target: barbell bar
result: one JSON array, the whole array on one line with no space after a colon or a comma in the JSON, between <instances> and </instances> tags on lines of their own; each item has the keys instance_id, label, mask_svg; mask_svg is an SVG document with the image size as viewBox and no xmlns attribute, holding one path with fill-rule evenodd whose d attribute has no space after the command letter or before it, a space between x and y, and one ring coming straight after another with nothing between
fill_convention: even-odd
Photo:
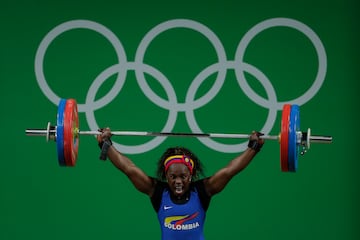
<instances>
[{"instance_id":1,"label":"barbell bar","mask_svg":"<svg viewBox=\"0 0 360 240\"><path fill-rule=\"evenodd\" d=\"M185 137L208 138L214 138L237 139L246 139L250 137L250 134L242 134L220 133L194 133L172 132L157 132L135 131L111 131L112 135L119 136L144 136L157 137L161 136L166 137ZM48 122L49 129L26 129L25 132L27 136L40 136L45 137L49 140L55 140L56 132L56 127L50 126L50 122ZM316 143L332 143L332 136L327 136L309 135L309 141ZM85 131L75 130L75 134L84 135L98 135L102 133L98 131ZM261 138L267 140L280 140L280 135L262 135ZM302 132L301 134L307 134Z\"/></svg>"},{"instance_id":2,"label":"barbell bar","mask_svg":"<svg viewBox=\"0 0 360 240\"><path fill-rule=\"evenodd\" d=\"M26 136L41 136L46 137L46 141L53 140L57 143L57 149L58 161L60 166L75 166L77 159L79 144L79 135L99 135L100 131L80 131L79 126L77 103L75 99L61 99L58 106L57 121L57 125L53 127L49 121L45 129L25 129ZM281 170L285 172L296 172L298 164L298 154L303 155L310 147L310 143L332 143L332 136L312 135L310 127L306 132L300 131L300 111L298 105L284 104L282 113L281 126L281 131L279 135L265 135L261 136L262 139L271 140L278 140L280 144L280 160ZM247 134L227 133L192 133L170 132L157 132L135 131L111 131L114 136L144 136L157 137L161 136L166 137L185 137L208 138L248 139L251 135Z\"/></svg>"}]
</instances>

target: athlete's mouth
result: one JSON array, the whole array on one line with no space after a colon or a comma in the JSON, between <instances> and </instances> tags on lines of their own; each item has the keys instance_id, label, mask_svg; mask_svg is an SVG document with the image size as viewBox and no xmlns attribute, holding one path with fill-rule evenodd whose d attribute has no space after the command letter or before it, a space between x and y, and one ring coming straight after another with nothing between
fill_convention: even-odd
<instances>
[{"instance_id":1,"label":"athlete's mouth","mask_svg":"<svg viewBox=\"0 0 360 240\"><path fill-rule=\"evenodd\" d=\"M181 186L175 186L175 193L180 194L183 192L183 186L179 185Z\"/></svg>"}]
</instances>

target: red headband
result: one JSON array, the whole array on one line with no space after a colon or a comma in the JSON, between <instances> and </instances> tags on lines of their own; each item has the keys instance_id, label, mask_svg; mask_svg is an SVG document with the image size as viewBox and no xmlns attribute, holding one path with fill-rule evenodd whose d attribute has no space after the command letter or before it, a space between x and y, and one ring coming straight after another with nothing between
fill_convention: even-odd
<instances>
[{"instance_id":1,"label":"red headband","mask_svg":"<svg viewBox=\"0 0 360 240\"><path fill-rule=\"evenodd\" d=\"M180 163L186 165L190 172L190 174L192 174L194 166L194 162L193 161L190 157L183 155L175 155L167 158L164 162L165 172L166 172L171 165L175 163Z\"/></svg>"}]
</instances>

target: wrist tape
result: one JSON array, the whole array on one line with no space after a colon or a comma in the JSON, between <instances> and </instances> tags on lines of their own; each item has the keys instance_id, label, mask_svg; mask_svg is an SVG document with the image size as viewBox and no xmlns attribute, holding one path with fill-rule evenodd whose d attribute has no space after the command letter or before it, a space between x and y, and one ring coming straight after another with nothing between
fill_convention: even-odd
<instances>
[{"instance_id":1,"label":"wrist tape","mask_svg":"<svg viewBox=\"0 0 360 240\"><path fill-rule=\"evenodd\" d=\"M261 144L256 140L249 140L248 145L248 147L256 151L257 152L259 152L261 150L262 144Z\"/></svg>"},{"instance_id":2,"label":"wrist tape","mask_svg":"<svg viewBox=\"0 0 360 240\"><path fill-rule=\"evenodd\" d=\"M112 145L112 142L110 138L108 139L104 139L100 142L98 144L99 148L102 149L105 142L107 142L107 144Z\"/></svg>"},{"instance_id":3,"label":"wrist tape","mask_svg":"<svg viewBox=\"0 0 360 240\"><path fill-rule=\"evenodd\" d=\"M109 148L112 144L112 143L111 139L104 139L103 141L99 142L99 146L101 150L101 153L99 158L102 160L106 160L107 158L107 153Z\"/></svg>"}]
</instances>

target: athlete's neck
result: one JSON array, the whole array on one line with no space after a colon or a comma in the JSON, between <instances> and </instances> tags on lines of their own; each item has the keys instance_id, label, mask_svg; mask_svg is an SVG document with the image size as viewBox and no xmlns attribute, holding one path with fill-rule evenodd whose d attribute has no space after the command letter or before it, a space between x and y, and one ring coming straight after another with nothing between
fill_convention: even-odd
<instances>
[{"instance_id":1,"label":"athlete's neck","mask_svg":"<svg viewBox=\"0 0 360 240\"><path fill-rule=\"evenodd\" d=\"M190 196L190 192L188 190L187 192L180 196L175 196L174 194L170 194L171 198L172 201L177 204L183 204L187 202L189 200Z\"/></svg>"}]
</instances>

